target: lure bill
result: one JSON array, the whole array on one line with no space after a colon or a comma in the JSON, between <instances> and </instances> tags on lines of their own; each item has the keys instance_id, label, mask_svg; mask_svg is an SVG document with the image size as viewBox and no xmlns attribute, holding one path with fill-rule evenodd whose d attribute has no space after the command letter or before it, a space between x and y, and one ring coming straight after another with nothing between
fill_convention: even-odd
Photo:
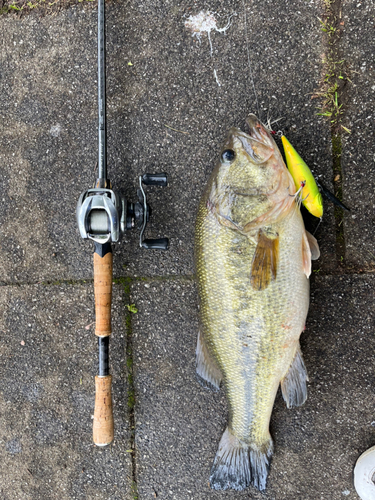
<instances>
[{"instance_id":1,"label":"lure bill","mask_svg":"<svg viewBox=\"0 0 375 500\"><path fill-rule=\"evenodd\" d=\"M298 193L300 193L302 203L309 212L316 217L321 218L323 214L323 206L322 197L314 177L307 165L290 143L284 135L281 138L283 144L286 161L288 169L292 176Z\"/></svg>"}]
</instances>

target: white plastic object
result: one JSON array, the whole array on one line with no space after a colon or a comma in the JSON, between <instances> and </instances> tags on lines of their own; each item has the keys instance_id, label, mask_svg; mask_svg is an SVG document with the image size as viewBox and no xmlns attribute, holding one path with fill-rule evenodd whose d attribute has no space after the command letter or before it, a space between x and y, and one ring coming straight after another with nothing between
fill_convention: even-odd
<instances>
[{"instance_id":1,"label":"white plastic object","mask_svg":"<svg viewBox=\"0 0 375 500\"><path fill-rule=\"evenodd\" d=\"M375 445L373 447L364 452L358 459L354 469L354 485L358 495L363 500L375 500Z\"/></svg>"}]
</instances>

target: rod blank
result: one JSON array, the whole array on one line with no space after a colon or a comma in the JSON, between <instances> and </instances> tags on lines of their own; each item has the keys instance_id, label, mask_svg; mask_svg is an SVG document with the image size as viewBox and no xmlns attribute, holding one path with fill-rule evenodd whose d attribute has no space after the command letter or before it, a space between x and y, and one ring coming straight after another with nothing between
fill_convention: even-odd
<instances>
[{"instance_id":1,"label":"rod blank","mask_svg":"<svg viewBox=\"0 0 375 500\"><path fill-rule=\"evenodd\" d=\"M106 51L105 20L105 0L98 0L98 112L99 116L98 139L98 177L101 179L107 179L107 158L106 135L106 61L105 55Z\"/></svg>"}]
</instances>

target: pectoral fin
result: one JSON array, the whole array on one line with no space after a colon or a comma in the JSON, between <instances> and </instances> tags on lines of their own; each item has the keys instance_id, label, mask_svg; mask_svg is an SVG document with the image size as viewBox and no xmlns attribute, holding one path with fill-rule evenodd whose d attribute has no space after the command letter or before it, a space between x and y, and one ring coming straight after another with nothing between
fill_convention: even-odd
<instances>
[{"instance_id":1,"label":"pectoral fin","mask_svg":"<svg viewBox=\"0 0 375 500\"><path fill-rule=\"evenodd\" d=\"M308 279L311 273L311 252L309 242L307 237L306 232L304 232L302 238L302 255L303 271Z\"/></svg>"},{"instance_id":2,"label":"pectoral fin","mask_svg":"<svg viewBox=\"0 0 375 500\"><path fill-rule=\"evenodd\" d=\"M260 291L265 289L272 280L276 280L279 254L279 235L268 235L260 229L258 236L258 241L253 260L251 271L251 283L253 288Z\"/></svg>"},{"instance_id":3,"label":"pectoral fin","mask_svg":"<svg viewBox=\"0 0 375 500\"><path fill-rule=\"evenodd\" d=\"M317 260L320 256L320 250L317 241L314 236L307 231L304 231L302 239L302 250L303 270L307 278L309 278L311 271L311 260Z\"/></svg>"},{"instance_id":4,"label":"pectoral fin","mask_svg":"<svg viewBox=\"0 0 375 500\"><path fill-rule=\"evenodd\" d=\"M306 234L308 242L310 247L311 255L311 260L317 260L320 256L320 251L318 243L316 239L312 234L307 231L306 230Z\"/></svg>"}]
</instances>

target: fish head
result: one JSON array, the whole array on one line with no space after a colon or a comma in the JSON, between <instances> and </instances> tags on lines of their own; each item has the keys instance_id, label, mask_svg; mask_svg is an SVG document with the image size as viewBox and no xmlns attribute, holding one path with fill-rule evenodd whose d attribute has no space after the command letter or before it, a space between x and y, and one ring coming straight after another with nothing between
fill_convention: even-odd
<instances>
[{"instance_id":1,"label":"fish head","mask_svg":"<svg viewBox=\"0 0 375 500\"><path fill-rule=\"evenodd\" d=\"M280 186L280 182L284 176L289 187L290 177L277 146L271 135L256 117L252 113L247 120L249 131L245 133L238 128L232 127L223 146L220 159L221 181L221 187L251 195L258 194L270 195L284 186Z\"/></svg>"},{"instance_id":2,"label":"fish head","mask_svg":"<svg viewBox=\"0 0 375 500\"><path fill-rule=\"evenodd\" d=\"M281 203L295 193L295 186L292 178L285 165L278 148L272 136L254 114L250 114L247 120L248 131L244 132L237 128L231 127L221 152L220 161L214 174L215 180L212 187L215 192L211 192L211 201L215 198L214 203L219 209L221 214L234 220L234 215L239 214L235 218L242 219L251 215L258 217L263 213L268 212L274 206Z\"/></svg>"}]
</instances>

